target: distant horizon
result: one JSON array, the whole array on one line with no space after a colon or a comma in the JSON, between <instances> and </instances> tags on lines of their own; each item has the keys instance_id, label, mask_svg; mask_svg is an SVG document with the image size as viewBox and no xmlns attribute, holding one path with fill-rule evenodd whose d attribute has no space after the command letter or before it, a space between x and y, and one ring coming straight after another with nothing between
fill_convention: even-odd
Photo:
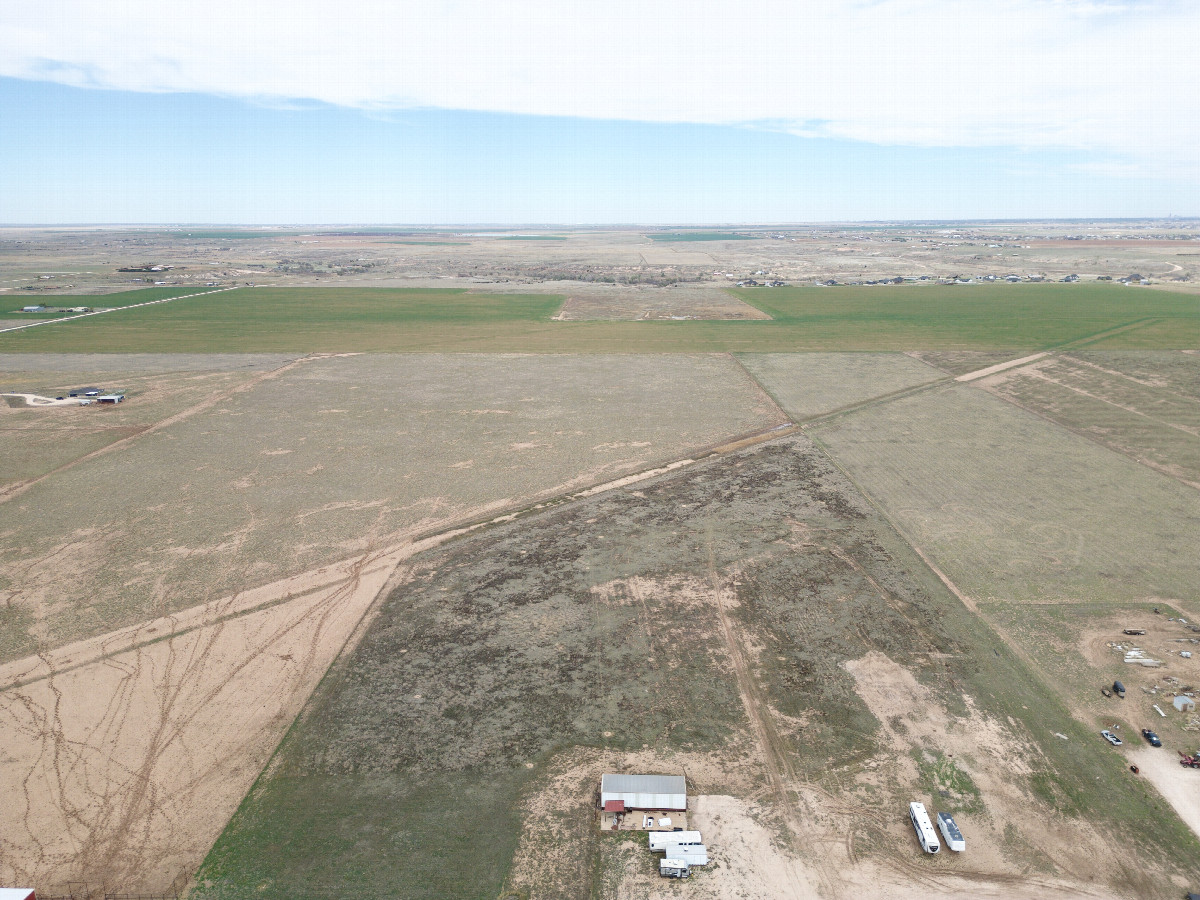
<instances>
[{"instance_id":1,"label":"distant horizon","mask_svg":"<svg viewBox=\"0 0 1200 900\"><path fill-rule=\"evenodd\" d=\"M1164 215L1160 216L1093 217L1039 217L1017 218L981 217L953 218L920 218L773 221L680 222L668 223L626 222L414 222L317 221L305 222L240 221L46 222L0 222L0 228L205 228L226 227L238 229L289 229L344 228L437 230L484 229L508 231L521 229L654 230L677 229L691 231L710 229L733 229L754 230L852 226L910 226L1045 224L1082 224L1200 222L1200 215Z\"/></svg>"}]
</instances>

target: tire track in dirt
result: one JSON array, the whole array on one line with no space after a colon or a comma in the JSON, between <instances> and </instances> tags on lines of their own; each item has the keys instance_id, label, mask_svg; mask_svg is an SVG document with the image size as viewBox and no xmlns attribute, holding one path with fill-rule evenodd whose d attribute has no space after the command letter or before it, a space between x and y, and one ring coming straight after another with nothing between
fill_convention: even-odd
<instances>
[{"instance_id":1,"label":"tire track in dirt","mask_svg":"<svg viewBox=\"0 0 1200 900\"><path fill-rule=\"evenodd\" d=\"M220 621L199 639L176 648L177 634L165 639L169 650L161 670L148 673L143 670L143 647L134 647L132 661L104 658L100 665L120 670L120 682L85 741L70 741L62 707L63 693L53 671L43 679L54 703L41 705L27 691L9 691L0 706L7 719L23 718L21 731L42 746L22 780L25 802L23 825L28 839L20 850L28 859L15 870L32 878L53 864L30 816L36 803L55 802L61 823L75 837L74 870L110 888L127 889L170 852L155 851L154 822L165 813L164 804L195 791L214 769L212 765L183 782L163 783L156 770L164 755L189 738L188 729L243 672L287 643L293 634L310 633L311 637L297 660L289 653L285 658L292 670L280 693L301 704L307 696L295 693L300 684L314 684L327 667L330 647L322 648L327 623L360 588L363 574L381 559L379 552L368 552L355 561L346 579L302 614L263 634L249 652L198 693L189 691L203 678L222 642L228 621ZM106 770L93 773L96 751L125 729L150 729L137 758L126 764L106 758ZM153 677L154 709L149 717L134 708L133 690L139 679ZM366 605L371 606L393 581L402 559L392 558L388 575ZM34 798L31 783L48 774L51 797ZM243 749L240 743L215 763L217 768ZM10 839L3 842L17 851L18 845ZM344 650L344 645L333 650L333 659ZM14 707L25 713L14 717Z\"/></svg>"},{"instance_id":2,"label":"tire track in dirt","mask_svg":"<svg viewBox=\"0 0 1200 900\"><path fill-rule=\"evenodd\" d=\"M786 745L775 726L761 687L750 668L744 646L729 615L727 589L721 582L715 560L713 528L710 521L705 529L708 554L708 581L726 650L735 678L742 704L761 755L773 799L786 825L791 849L796 859L810 859L821 883L821 893L833 896L837 882L836 875L821 857L806 855L804 839L808 831L803 824L798 796L791 787L799 781L789 758ZM789 866L787 870L792 896L802 898L814 895L811 886L801 882Z\"/></svg>"},{"instance_id":3,"label":"tire track in dirt","mask_svg":"<svg viewBox=\"0 0 1200 900\"><path fill-rule=\"evenodd\" d=\"M61 465L35 478L11 484L0 490L0 504L19 496L42 481L87 461L125 447L140 438L157 432L205 411L234 396L252 390L264 382L280 376L306 362L345 354L308 354L274 369L261 373L234 387L218 393L158 422L142 428L130 435Z\"/></svg>"}]
</instances>

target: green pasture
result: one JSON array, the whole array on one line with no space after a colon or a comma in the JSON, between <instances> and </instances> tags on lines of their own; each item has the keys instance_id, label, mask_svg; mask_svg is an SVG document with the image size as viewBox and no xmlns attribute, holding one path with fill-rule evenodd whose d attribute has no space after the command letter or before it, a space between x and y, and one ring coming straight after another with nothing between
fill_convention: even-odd
<instances>
[{"instance_id":1,"label":"green pasture","mask_svg":"<svg viewBox=\"0 0 1200 900\"><path fill-rule=\"evenodd\" d=\"M454 289L293 288L241 288L173 303L83 319L47 328L0 334L0 352L343 352L347 351L588 352L782 352L804 350L1036 350L1068 345L1170 349L1200 348L1200 296L1099 285L1003 285L993 286L802 287L740 291L736 295L772 315L772 321L677 321L673 322L551 321L564 299L560 296L495 294ZM95 303L97 298L58 298L57 303ZM154 298L148 289L130 301Z\"/></svg>"},{"instance_id":2,"label":"green pasture","mask_svg":"<svg viewBox=\"0 0 1200 900\"><path fill-rule=\"evenodd\" d=\"M499 240L520 241L564 241L568 239L565 236L557 235L507 235L498 237Z\"/></svg>"},{"instance_id":3,"label":"green pasture","mask_svg":"<svg viewBox=\"0 0 1200 900\"><path fill-rule=\"evenodd\" d=\"M192 286L171 286L146 288L101 295L0 295L0 316L20 311L24 306L41 305L57 308L66 308L86 306L96 309L107 308L119 308L166 298L214 290L210 288ZM65 313L22 313L19 318L39 319L58 318L73 314Z\"/></svg>"}]
</instances>

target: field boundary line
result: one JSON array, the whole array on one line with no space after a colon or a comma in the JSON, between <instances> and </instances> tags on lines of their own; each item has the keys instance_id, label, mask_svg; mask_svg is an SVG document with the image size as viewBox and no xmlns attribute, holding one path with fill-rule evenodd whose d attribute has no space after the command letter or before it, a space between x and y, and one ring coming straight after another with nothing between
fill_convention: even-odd
<instances>
[{"instance_id":1,"label":"field boundary line","mask_svg":"<svg viewBox=\"0 0 1200 900\"><path fill-rule=\"evenodd\" d=\"M281 375L307 361L326 358L336 355L321 353L302 356L251 378L241 384L200 401L173 415L145 427L125 438L113 442L59 466L52 470L27 481L14 483L0 490L0 503L4 503L22 494L42 481L82 463L121 448L147 435L152 434L207 410L229 398L253 389L262 383Z\"/></svg>"},{"instance_id":2,"label":"field boundary line","mask_svg":"<svg viewBox=\"0 0 1200 900\"><path fill-rule=\"evenodd\" d=\"M1052 351L1046 350L1025 357L994 365L958 376L953 379L957 382L968 382L1030 363L1050 355Z\"/></svg>"},{"instance_id":3,"label":"field boundary line","mask_svg":"<svg viewBox=\"0 0 1200 900\"><path fill-rule=\"evenodd\" d=\"M743 361L739 358L739 354L746 351L727 351L725 354L743 374L757 390L761 392L772 404L785 421L792 421L793 419L772 391L746 367Z\"/></svg>"},{"instance_id":4,"label":"field boundary line","mask_svg":"<svg viewBox=\"0 0 1200 900\"><path fill-rule=\"evenodd\" d=\"M1088 336L1069 341L1051 348L1051 350L1061 351L1080 348L1118 334L1138 329L1146 326L1164 321L1164 317L1147 317Z\"/></svg>"},{"instance_id":5,"label":"field boundary line","mask_svg":"<svg viewBox=\"0 0 1200 900\"><path fill-rule=\"evenodd\" d=\"M411 556L487 527L506 524L520 518L579 500L583 500L670 473L702 461L797 433L800 429L792 423L785 423L717 445L709 445L688 456L581 489L576 489L491 515L448 522L432 530L415 534L383 550L357 554L241 592L166 615L13 660L0 665L0 679L13 678L12 683L0 684L0 691L16 688L128 651L307 596L332 587L353 575L346 573L357 566L369 566L371 572L389 564L388 558L399 554L395 567ZM326 571L325 580L294 593L287 592L287 584L305 580ZM305 357L273 372L313 359L326 357ZM151 636L146 627L169 627ZM52 658L65 658L62 669L53 665ZM112 647L104 644L124 636L125 640ZM70 654L87 653L87 659L74 659ZM47 672L33 673L41 666L49 667ZM99 642L100 650L88 649Z\"/></svg>"},{"instance_id":6,"label":"field boundary line","mask_svg":"<svg viewBox=\"0 0 1200 900\"><path fill-rule=\"evenodd\" d=\"M216 600L90 638L86 638L51 650L46 650L0 665L0 692L15 689L129 652L297 600L334 588L355 576L354 566L361 566L360 575L373 573L389 565L386 552L375 559L360 555L245 592ZM288 584L323 571L330 570L328 579L295 592L285 591ZM15 676L15 681L1 681Z\"/></svg>"},{"instance_id":7,"label":"field boundary line","mask_svg":"<svg viewBox=\"0 0 1200 900\"><path fill-rule=\"evenodd\" d=\"M1188 480L1133 454L1101 442L1097 437L1088 432L1055 420L1041 411L1025 405L1011 396L987 389L988 394L1046 422L1052 426L1084 439L1103 450L1125 458L1138 465L1183 484L1193 489L1200 490L1200 484ZM1186 435L1192 433L1177 428ZM1159 421L1148 416L1144 416L1155 422ZM1126 409L1115 404L1111 404L1121 409Z\"/></svg>"},{"instance_id":8,"label":"field boundary line","mask_svg":"<svg viewBox=\"0 0 1200 900\"><path fill-rule=\"evenodd\" d=\"M1200 404L1200 399L1176 391L1164 386L1151 383L1114 369L1107 368L1091 361L1082 358L1070 350L1062 352L1063 358L1075 363L1152 390L1161 392L1186 401L1192 404ZM1184 353L1187 351L1173 351Z\"/></svg>"},{"instance_id":9,"label":"field boundary line","mask_svg":"<svg viewBox=\"0 0 1200 900\"><path fill-rule=\"evenodd\" d=\"M1108 405L1167 427L1195 437L1200 437L1196 432L1187 427L1151 415L1135 408L1117 402L1049 377L1038 369L1033 369L1027 376L1057 386L1079 395Z\"/></svg>"},{"instance_id":10,"label":"field boundary line","mask_svg":"<svg viewBox=\"0 0 1200 900\"><path fill-rule=\"evenodd\" d=\"M952 379L949 375L940 376L929 382L900 388L893 391L875 396L807 417L793 417L782 405L776 397L745 365L738 357L739 354L753 351L728 351L730 355L746 373L794 425L796 430L805 430L812 424L866 407L876 403L882 403L946 383ZM942 371L922 360L918 360L935 372ZM888 353L893 351L882 351Z\"/></svg>"},{"instance_id":11,"label":"field boundary line","mask_svg":"<svg viewBox=\"0 0 1200 900\"><path fill-rule=\"evenodd\" d=\"M0 329L0 334L18 331L40 326L53 324L130 309L134 309L171 302L175 300L188 299L237 289L242 286L235 286L220 288L213 290L155 300L122 307L115 307L53 319L41 320Z\"/></svg>"}]
</instances>

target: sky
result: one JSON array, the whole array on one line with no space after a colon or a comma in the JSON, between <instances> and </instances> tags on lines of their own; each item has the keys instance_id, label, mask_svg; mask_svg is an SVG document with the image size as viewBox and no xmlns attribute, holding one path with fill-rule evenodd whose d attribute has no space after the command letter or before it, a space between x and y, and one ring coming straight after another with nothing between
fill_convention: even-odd
<instances>
[{"instance_id":1,"label":"sky","mask_svg":"<svg viewBox=\"0 0 1200 900\"><path fill-rule=\"evenodd\" d=\"M347 0L330 6L306 0L169 4L139 0L6 0L0 7L0 223L659 224L1200 215L1200 4L1185 0L764 0L573 4L503 0Z\"/></svg>"}]
</instances>

